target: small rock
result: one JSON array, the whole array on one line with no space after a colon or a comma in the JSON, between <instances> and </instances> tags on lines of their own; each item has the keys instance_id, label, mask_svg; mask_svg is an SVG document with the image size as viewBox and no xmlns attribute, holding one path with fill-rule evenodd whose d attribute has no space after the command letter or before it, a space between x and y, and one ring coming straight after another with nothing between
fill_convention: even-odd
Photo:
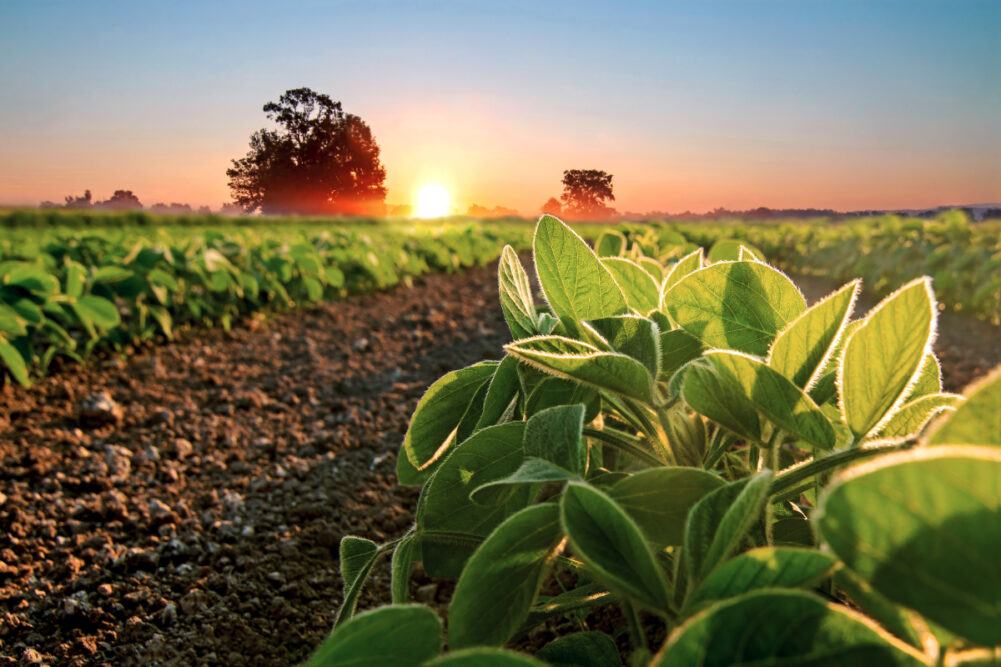
<instances>
[{"instance_id":1,"label":"small rock","mask_svg":"<svg viewBox=\"0 0 1001 667\"><path fill-rule=\"evenodd\" d=\"M27 664L43 664L43 658L39 652L32 648L26 648L22 655L22 660Z\"/></svg>"},{"instance_id":2,"label":"small rock","mask_svg":"<svg viewBox=\"0 0 1001 667\"><path fill-rule=\"evenodd\" d=\"M157 499L154 499L149 502L149 509L150 517L155 521L160 521L174 517L173 516L173 511L168 505Z\"/></svg>"},{"instance_id":3,"label":"small rock","mask_svg":"<svg viewBox=\"0 0 1001 667\"><path fill-rule=\"evenodd\" d=\"M109 393L105 391L101 391L89 395L82 400L78 410L80 422L88 426L100 426L120 423L124 414L123 408L113 400Z\"/></svg>"},{"instance_id":4,"label":"small rock","mask_svg":"<svg viewBox=\"0 0 1001 667\"><path fill-rule=\"evenodd\" d=\"M159 614L159 618L163 624L168 626L174 624L177 619L177 605L172 602L168 602L164 607Z\"/></svg>"},{"instance_id":5,"label":"small rock","mask_svg":"<svg viewBox=\"0 0 1001 667\"><path fill-rule=\"evenodd\" d=\"M154 424L165 424L170 425L173 421L173 413L164 408L159 408L152 411L151 422Z\"/></svg>"},{"instance_id":6,"label":"small rock","mask_svg":"<svg viewBox=\"0 0 1001 667\"><path fill-rule=\"evenodd\" d=\"M177 438L172 443L170 447L170 453L178 459L183 459L189 456L193 453L193 446L191 442L184 438Z\"/></svg>"},{"instance_id":7,"label":"small rock","mask_svg":"<svg viewBox=\"0 0 1001 667\"><path fill-rule=\"evenodd\" d=\"M415 599L420 602L425 603L434 602L438 587L438 583L431 583L418 587L415 593Z\"/></svg>"},{"instance_id":8,"label":"small rock","mask_svg":"<svg viewBox=\"0 0 1001 667\"><path fill-rule=\"evenodd\" d=\"M352 347L353 351L357 352L366 351L369 347L369 342L367 338L362 337L362 338L357 339L353 342Z\"/></svg>"},{"instance_id":9,"label":"small rock","mask_svg":"<svg viewBox=\"0 0 1001 667\"><path fill-rule=\"evenodd\" d=\"M102 583L97 588L97 592L101 595L106 597L112 595L113 589L111 585L107 583Z\"/></svg>"}]
</instances>

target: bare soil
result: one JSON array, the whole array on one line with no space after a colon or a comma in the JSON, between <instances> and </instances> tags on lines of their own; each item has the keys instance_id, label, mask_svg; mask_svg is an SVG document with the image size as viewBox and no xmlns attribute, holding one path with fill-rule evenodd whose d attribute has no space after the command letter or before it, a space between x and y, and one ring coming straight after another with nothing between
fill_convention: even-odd
<instances>
[{"instance_id":1,"label":"bare soil","mask_svg":"<svg viewBox=\"0 0 1001 667\"><path fill-rule=\"evenodd\" d=\"M126 361L111 359L57 373L28 390L6 386L0 393L0 664L121 665L287 665L302 662L329 631L341 594L336 547L343 535L355 534L379 541L402 535L411 523L418 490L395 484L396 452L417 401L430 382L451 369L498 356L509 337L498 306L495 267L453 276L432 276L395 289L239 325L232 332L188 331L178 341L135 354ZM948 389L955 390L1001 361L1001 329L952 315L944 318L939 347ZM417 599L441 608L452 587L417 573L411 589ZM364 609L388 600L388 570L378 566L358 605ZM834 286L804 279L809 297L823 296Z\"/></svg>"}]
</instances>

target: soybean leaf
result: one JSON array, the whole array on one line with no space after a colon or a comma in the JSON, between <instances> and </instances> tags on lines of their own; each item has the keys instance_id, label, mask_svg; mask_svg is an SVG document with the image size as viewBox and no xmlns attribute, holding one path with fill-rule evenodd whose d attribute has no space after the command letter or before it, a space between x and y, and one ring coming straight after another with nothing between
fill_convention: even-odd
<instances>
[{"instance_id":1,"label":"soybean leaf","mask_svg":"<svg viewBox=\"0 0 1001 667\"><path fill-rule=\"evenodd\" d=\"M660 298L660 307L663 311L664 303L664 298L666 294L674 285L687 276L702 267L703 263L703 251L701 247L682 258L672 266L661 287Z\"/></svg>"},{"instance_id":2,"label":"soybean leaf","mask_svg":"<svg viewBox=\"0 0 1001 667\"><path fill-rule=\"evenodd\" d=\"M532 297L531 289L528 277L515 251L510 245L506 245L502 251L498 268L499 290L501 307L506 321L514 339L529 337L537 333L536 325L538 317Z\"/></svg>"},{"instance_id":3,"label":"soybean leaf","mask_svg":"<svg viewBox=\"0 0 1001 667\"><path fill-rule=\"evenodd\" d=\"M520 393L520 382L517 371L518 361L514 357L506 356L497 367L490 381L476 429L496 424L511 418L515 411Z\"/></svg>"},{"instance_id":4,"label":"soybean leaf","mask_svg":"<svg viewBox=\"0 0 1001 667\"><path fill-rule=\"evenodd\" d=\"M598 580L628 597L656 609L665 609L670 605L666 577L638 526L620 506L606 494L586 484L570 482L564 491L561 501L561 520L575 554L579 556Z\"/></svg>"},{"instance_id":5,"label":"soybean leaf","mask_svg":"<svg viewBox=\"0 0 1001 667\"><path fill-rule=\"evenodd\" d=\"M553 407L539 412L530 418L526 424L524 438L524 455L547 460L577 475L583 475L586 466L587 454L586 442L582 438L585 410L582 404Z\"/></svg>"},{"instance_id":6,"label":"soybean leaf","mask_svg":"<svg viewBox=\"0 0 1001 667\"><path fill-rule=\"evenodd\" d=\"M708 575L686 602L686 610L691 613L714 601L735 597L753 590L765 588L807 588L815 586L835 569L838 561L831 556L813 549L785 547L759 547L734 557Z\"/></svg>"},{"instance_id":7,"label":"soybean leaf","mask_svg":"<svg viewBox=\"0 0 1001 667\"><path fill-rule=\"evenodd\" d=\"M600 257L617 257L624 253L626 246L626 238L621 232L614 230L604 230L597 238L594 245L595 253Z\"/></svg>"},{"instance_id":8,"label":"soybean leaf","mask_svg":"<svg viewBox=\"0 0 1001 667\"><path fill-rule=\"evenodd\" d=\"M71 261L67 261L65 286L64 291L65 295L71 299L77 299L82 296L86 275L86 268L77 262Z\"/></svg>"},{"instance_id":9,"label":"soybean leaf","mask_svg":"<svg viewBox=\"0 0 1001 667\"><path fill-rule=\"evenodd\" d=\"M854 605L894 635L911 645L920 648L924 647L923 636L927 633L917 628L912 620L917 614L889 600L871 587L871 585L849 569L842 567L835 570L834 579L836 587L848 595ZM921 625L925 625L924 619L921 619Z\"/></svg>"},{"instance_id":10,"label":"soybean leaf","mask_svg":"<svg viewBox=\"0 0 1001 667\"><path fill-rule=\"evenodd\" d=\"M316 650L304 667L331 667L348 664L361 667L415 667L435 656L440 649L442 628L440 620L432 610L422 605L393 605L382 607L357 615L335 630Z\"/></svg>"},{"instance_id":11,"label":"soybean leaf","mask_svg":"<svg viewBox=\"0 0 1001 667\"><path fill-rule=\"evenodd\" d=\"M767 361L768 365L789 379L797 386L808 391L818 380L835 349L847 323L860 288L861 280L854 280L812 306L779 333L769 351Z\"/></svg>"},{"instance_id":12,"label":"soybean leaf","mask_svg":"<svg viewBox=\"0 0 1001 667\"><path fill-rule=\"evenodd\" d=\"M530 456L526 456L517 470L506 477L486 483L474 489L470 495L470 499L474 502L481 505L492 505L503 501L509 497L510 487L520 485L535 485L552 482L562 482L582 477L545 459Z\"/></svg>"},{"instance_id":13,"label":"soybean leaf","mask_svg":"<svg viewBox=\"0 0 1001 667\"><path fill-rule=\"evenodd\" d=\"M335 628L349 619L353 615L357 601L365 580L378 556L378 546L373 541L367 539L349 535L341 539L339 551L340 571L343 584L343 600L338 610L334 624Z\"/></svg>"},{"instance_id":14,"label":"soybean leaf","mask_svg":"<svg viewBox=\"0 0 1001 667\"><path fill-rule=\"evenodd\" d=\"M690 587L695 586L734 552L762 513L767 502L769 486L773 477L773 472L767 469L749 478L730 483L711 492L698 501L689 513L685 528L683 556L683 563L687 572Z\"/></svg>"},{"instance_id":15,"label":"soybean leaf","mask_svg":"<svg viewBox=\"0 0 1001 667\"><path fill-rule=\"evenodd\" d=\"M665 276L664 268L658 261L647 257L639 257L636 261L655 281L658 286L658 306L659 308L660 286Z\"/></svg>"},{"instance_id":16,"label":"soybean leaf","mask_svg":"<svg viewBox=\"0 0 1001 667\"><path fill-rule=\"evenodd\" d=\"M671 380L671 394L679 393L674 386L676 380L680 380L680 395L691 408L729 430L746 439L759 442L761 438L761 426L756 407L734 383L722 377L710 361L699 359L681 368Z\"/></svg>"},{"instance_id":17,"label":"soybean leaf","mask_svg":"<svg viewBox=\"0 0 1001 667\"><path fill-rule=\"evenodd\" d=\"M0 359L7 368L13 378L21 385L25 387L30 387L30 381L26 364L20 352L12 345L0 337Z\"/></svg>"},{"instance_id":18,"label":"soybean leaf","mask_svg":"<svg viewBox=\"0 0 1001 667\"><path fill-rule=\"evenodd\" d=\"M612 275L581 237L554 216L544 215L540 219L536 228L533 244L537 274L544 294L553 311L569 331L574 333L578 331L578 322L626 313L627 307L625 297Z\"/></svg>"},{"instance_id":19,"label":"soybean leaf","mask_svg":"<svg viewBox=\"0 0 1001 667\"><path fill-rule=\"evenodd\" d=\"M661 363L661 356L658 327L652 320L631 315L600 319L582 323L585 335L589 335L593 343L598 347L607 346L613 351L625 354L641 362L654 378L658 374Z\"/></svg>"},{"instance_id":20,"label":"soybean leaf","mask_svg":"<svg viewBox=\"0 0 1001 667\"><path fill-rule=\"evenodd\" d=\"M469 498L473 490L489 482L506 477L519 468L523 458L524 422L510 422L480 430L454 449L447 457L423 489L417 512L417 525L419 530L443 531L473 536L485 537L506 517L529 503L531 488L519 488L502 503L486 507L476 504ZM458 575L471 549L447 545L421 543L425 567L432 576L453 577Z\"/></svg>"},{"instance_id":21,"label":"soybean leaf","mask_svg":"<svg viewBox=\"0 0 1001 667\"><path fill-rule=\"evenodd\" d=\"M908 389L919 375L922 360L929 351L935 326L936 307L929 279L921 278L907 284L886 298L871 311L847 341L838 371L839 404L846 423L857 441L882 427L892 416L903 400Z\"/></svg>"},{"instance_id":22,"label":"soybean leaf","mask_svg":"<svg viewBox=\"0 0 1001 667\"><path fill-rule=\"evenodd\" d=\"M638 264L629 259L621 257L610 257L601 260L602 264L611 274L622 291L628 306L644 315L659 308L660 289L658 284L651 275Z\"/></svg>"},{"instance_id":23,"label":"soybean leaf","mask_svg":"<svg viewBox=\"0 0 1001 667\"><path fill-rule=\"evenodd\" d=\"M563 539L558 507L554 504L541 504L524 509L509 517L492 532L469 559L456 588L449 610L448 635L450 648L463 648L479 645L500 646L510 639L528 616L529 610L536 597L551 560Z\"/></svg>"},{"instance_id":24,"label":"soybean leaf","mask_svg":"<svg viewBox=\"0 0 1001 667\"><path fill-rule=\"evenodd\" d=\"M585 423L592 421L597 415L600 410L601 402L597 392L594 388L573 381L555 377L546 377L534 388L526 400L525 412L526 416L530 417L547 408L562 405L581 403L585 405Z\"/></svg>"},{"instance_id":25,"label":"soybean leaf","mask_svg":"<svg viewBox=\"0 0 1001 667\"><path fill-rule=\"evenodd\" d=\"M904 438L912 436L920 432L925 425L937 414L952 409L963 401L962 397L954 394L928 394L910 401L901 406L879 432L880 437L886 438L897 437Z\"/></svg>"},{"instance_id":26,"label":"soybean leaf","mask_svg":"<svg viewBox=\"0 0 1001 667\"><path fill-rule=\"evenodd\" d=\"M1001 446L1001 367L998 367L982 379L972 384L964 391L965 401L952 413L945 416L934 428L928 439L929 444L957 443Z\"/></svg>"},{"instance_id":27,"label":"soybean leaf","mask_svg":"<svg viewBox=\"0 0 1001 667\"><path fill-rule=\"evenodd\" d=\"M0 334L5 334L11 337L23 336L28 333L25 326L25 322L18 312L4 304L0 302Z\"/></svg>"},{"instance_id":28,"label":"soybean leaf","mask_svg":"<svg viewBox=\"0 0 1001 667\"><path fill-rule=\"evenodd\" d=\"M753 256L757 261L764 261L763 254L747 242L730 239L723 239L716 242L710 249L708 258L710 262L717 262L736 261L741 259L741 248L743 248Z\"/></svg>"},{"instance_id":29,"label":"soybean leaf","mask_svg":"<svg viewBox=\"0 0 1001 667\"><path fill-rule=\"evenodd\" d=\"M535 655L554 667L622 667L618 649L613 639L603 632L586 631L573 633L559 638L547 644L537 651Z\"/></svg>"},{"instance_id":30,"label":"soybean leaf","mask_svg":"<svg viewBox=\"0 0 1001 667\"><path fill-rule=\"evenodd\" d=\"M420 400L411 418L398 461L398 476L402 484L421 484L426 481L454 441L455 434L470 400L482 384L487 381L496 368L496 363L482 362L449 373L435 381ZM412 470L403 465L404 460L408 461Z\"/></svg>"},{"instance_id":31,"label":"soybean leaf","mask_svg":"<svg viewBox=\"0 0 1001 667\"><path fill-rule=\"evenodd\" d=\"M659 333L661 356L661 368L658 380L665 382L669 381L672 375L688 362L696 358L702 354L704 347L701 341L682 329L673 329Z\"/></svg>"},{"instance_id":32,"label":"soybean leaf","mask_svg":"<svg viewBox=\"0 0 1001 667\"><path fill-rule=\"evenodd\" d=\"M520 360L541 371L566 379L574 380L599 389L604 389L648 402L653 401L653 379L648 370L638 361L624 354L604 351L590 344L559 336L539 336L506 344L505 350Z\"/></svg>"},{"instance_id":33,"label":"soybean leaf","mask_svg":"<svg viewBox=\"0 0 1001 667\"><path fill-rule=\"evenodd\" d=\"M119 325L121 321L119 313L113 302L102 297L94 295L85 295L77 299L73 307L81 316L90 320L98 329L107 330Z\"/></svg>"},{"instance_id":34,"label":"soybean leaf","mask_svg":"<svg viewBox=\"0 0 1001 667\"><path fill-rule=\"evenodd\" d=\"M710 351L702 357L714 367L727 396L740 395L780 428L810 444L823 449L831 449L835 443L835 431L830 421L804 391L760 360L738 352L720 351ZM718 405L712 404L713 411L718 410ZM705 414L712 419L713 415Z\"/></svg>"},{"instance_id":35,"label":"soybean leaf","mask_svg":"<svg viewBox=\"0 0 1001 667\"><path fill-rule=\"evenodd\" d=\"M423 664L423 667L546 667L546 664L527 655L504 649L489 647L479 647L453 651L443 654L432 660Z\"/></svg>"},{"instance_id":36,"label":"soybean leaf","mask_svg":"<svg viewBox=\"0 0 1001 667\"><path fill-rule=\"evenodd\" d=\"M912 388L907 394L906 401L911 402L918 398L928 395L942 392L941 372L941 368L938 360L934 353L929 353L924 358L922 362L919 374Z\"/></svg>"},{"instance_id":37,"label":"soybean leaf","mask_svg":"<svg viewBox=\"0 0 1001 667\"><path fill-rule=\"evenodd\" d=\"M659 547L680 546L683 542L686 519L691 508L704 496L725 484L720 477L696 468L686 467L659 467L640 471L615 483L608 491L608 495L635 521L647 539Z\"/></svg>"},{"instance_id":38,"label":"soybean leaf","mask_svg":"<svg viewBox=\"0 0 1001 667\"><path fill-rule=\"evenodd\" d=\"M805 299L788 277L768 265L753 261L716 263L691 273L676 284L665 294L664 308L672 319L682 328L711 347L733 349L764 356L778 332L805 310Z\"/></svg>"},{"instance_id":39,"label":"soybean leaf","mask_svg":"<svg viewBox=\"0 0 1001 667\"><path fill-rule=\"evenodd\" d=\"M912 609L948 630L981 645L1001 645L1001 583L996 558L1001 549L1001 450L992 447L942 446L887 456L839 474L822 495L814 520L821 538L844 563L886 597Z\"/></svg>"},{"instance_id":40,"label":"soybean leaf","mask_svg":"<svg viewBox=\"0 0 1001 667\"><path fill-rule=\"evenodd\" d=\"M898 640L868 619L834 603L828 603L809 593L791 590L763 589L719 603L692 618L673 632L664 648L651 664L657 667L727 667L745 665L793 664L835 667L846 665L915 666L927 665L922 654Z\"/></svg>"},{"instance_id":41,"label":"soybean leaf","mask_svg":"<svg viewBox=\"0 0 1001 667\"><path fill-rule=\"evenodd\" d=\"M414 553L418 538L415 532L410 532L398 542L391 559L391 599L394 604L403 604L409 601L409 582Z\"/></svg>"}]
</instances>

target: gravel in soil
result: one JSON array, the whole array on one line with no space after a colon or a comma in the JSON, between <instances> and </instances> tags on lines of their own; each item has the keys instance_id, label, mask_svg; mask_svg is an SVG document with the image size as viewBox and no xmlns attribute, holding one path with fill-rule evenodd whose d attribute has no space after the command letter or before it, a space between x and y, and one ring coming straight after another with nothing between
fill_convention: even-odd
<instances>
[{"instance_id":1,"label":"gravel in soil","mask_svg":"<svg viewBox=\"0 0 1001 667\"><path fill-rule=\"evenodd\" d=\"M428 276L407 287L241 324L231 332L188 331L182 340L135 355L127 361L113 359L55 374L27 391L8 386L0 392L0 664L141 665L247 664L284 665L302 662L329 631L341 594L336 548L342 536L352 533L379 541L402 535L411 523L418 490L395 484L396 452L417 401L429 384L447 371L498 355L509 337L498 306L495 266L455 276ZM956 390L1001 361L998 328L954 316L944 318L939 347L948 389ZM413 597L442 611L452 589L450 582L430 581L417 566L412 583ZM377 567L360 600L359 609L389 601L388 567ZM805 286L811 299L825 295L833 286L822 282ZM549 626L526 638L536 646L553 637Z\"/></svg>"}]
</instances>

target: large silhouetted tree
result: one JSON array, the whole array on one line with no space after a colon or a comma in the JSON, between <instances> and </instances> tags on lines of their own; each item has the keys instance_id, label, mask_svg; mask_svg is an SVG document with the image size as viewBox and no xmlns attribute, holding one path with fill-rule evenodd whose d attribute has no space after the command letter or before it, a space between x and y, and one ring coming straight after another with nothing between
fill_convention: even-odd
<instances>
[{"instance_id":1,"label":"large silhouetted tree","mask_svg":"<svg viewBox=\"0 0 1001 667\"><path fill-rule=\"evenodd\" d=\"M286 91L277 102L270 102L263 107L268 119L277 123L278 129L261 129L250 137L250 149L245 157L233 161L233 166L226 171L234 200L245 212L283 213L382 215L385 210L385 170L380 161L380 150L368 125L358 117L344 112L339 102L305 87Z\"/></svg>"},{"instance_id":2,"label":"large silhouetted tree","mask_svg":"<svg viewBox=\"0 0 1001 667\"><path fill-rule=\"evenodd\" d=\"M562 207L559 201L554 197L550 197L543 205L541 208L541 212L545 214L550 214L556 216L562 216Z\"/></svg>"},{"instance_id":3,"label":"large silhouetted tree","mask_svg":"<svg viewBox=\"0 0 1001 667\"><path fill-rule=\"evenodd\" d=\"M563 180L564 191L561 198L563 203L563 215L569 218L589 220L601 220L609 218L615 214L615 210L604 204L606 200L615 201L612 186L612 175L600 170L592 170L573 169L564 171Z\"/></svg>"}]
</instances>

